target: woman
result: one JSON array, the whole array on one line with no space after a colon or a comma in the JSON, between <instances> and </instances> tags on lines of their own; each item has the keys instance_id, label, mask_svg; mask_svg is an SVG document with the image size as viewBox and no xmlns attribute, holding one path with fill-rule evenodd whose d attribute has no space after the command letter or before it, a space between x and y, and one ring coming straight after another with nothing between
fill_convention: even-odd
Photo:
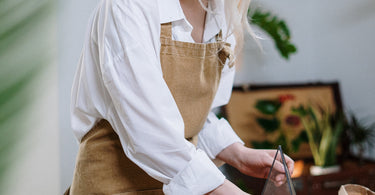
<instances>
[{"instance_id":1,"label":"woman","mask_svg":"<svg viewBox=\"0 0 375 195\"><path fill-rule=\"evenodd\" d=\"M218 0L102 0L91 19L89 30L72 89L72 125L76 136L80 142L80 148L70 194L216 194L246 194L226 179L214 164L228 163L246 174L258 177L265 177L272 163L275 150L257 150L246 148L234 132L226 120L217 118L210 110L227 103L230 97L234 74L233 62L235 54L231 51L236 43L242 43L242 25L246 20L246 13L249 1ZM293 170L293 160L287 159L291 173ZM285 172L278 161L275 168L281 172ZM285 178L281 175L275 178L276 182L282 182Z\"/></svg>"}]
</instances>

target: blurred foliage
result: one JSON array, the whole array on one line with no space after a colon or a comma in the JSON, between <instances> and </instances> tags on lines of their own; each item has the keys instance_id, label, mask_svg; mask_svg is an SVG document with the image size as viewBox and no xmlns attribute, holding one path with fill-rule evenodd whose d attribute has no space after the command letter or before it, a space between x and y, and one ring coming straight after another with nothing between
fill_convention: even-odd
<instances>
[{"instance_id":1,"label":"blurred foliage","mask_svg":"<svg viewBox=\"0 0 375 195\"><path fill-rule=\"evenodd\" d=\"M274 117L270 119L264 118L257 118L256 120L259 125L264 129L266 133L271 133L275 131L279 128L281 123L279 119L275 117Z\"/></svg>"},{"instance_id":2,"label":"blurred foliage","mask_svg":"<svg viewBox=\"0 0 375 195\"><path fill-rule=\"evenodd\" d=\"M375 123L370 124L366 125L364 120L360 120L352 113L350 113L350 120L346 122L345 127L346 131L345 132L347 137L348 137L350 145L358 147L360 161L364 160L363 159L363 153L371 148L375 146L375 144L373 140L375 139Z\"/></svg>"},{"instance_id":3,"label":"blurred foliage","mask_svg":"<svg viewBox=\"0 0 375 195\"><path fill-rule=\"evenodd\" d=\"M25 115L26 111L32 100L32 94L33 88L32 83L36 77L50 60L52 49L49 40L46 36L46 21L51 17L53 1L49 0L0 0L0 195L3 187L7 171L17 162L17 158L22 154L16 153L16 146L21 143L23 136L28 132L24 129Z\"/></svg>"},{"instance_id":4,"label":"blurred foliage","mask_svg":"<svg viewBox=\"0 0 375 195\"><path fill-rule=\"evenodd\" d=\"M278 100L258 100L255 106L261 113L268 115L274 115L278 111L281 106L281 102Z\"/></svg>"},{"instance_id":5,"label":"blurred foliage","mask_svg":"<svg viewBox=\"0 0 375 195\"><path fill-rule=\"evenodd\" d=\"M289 29L285 21L281 19L267 11L264 11L258 8L253 12L249 8L248 14L249 22L254 25L258 26L268 34L274 41L276 47L283 58L288 59L290 55L297 52L297 48L291 41L291 37Z\"/></svg>"},{"instance_id":6,"label":"blurred foliage","mask_svg":"<svg viewBox=\"0 0 375 195\"><path fill-rule=\"evenodd\" d=\"M343 112L336 112L332 114L329 109L325 109L319 106L306 106L300 105L299 107L293 108L293 112L299 116L300 116L308 137L308 141L310 146L310 149L313 155L315 165L320 166L331 166L336 164L336 149L341 137L341 135L345 127L345 118Z\"/></svg>"},{"instance_id":7,"label":"blurred foliage","mask_svg":"<svg viewBox=\"0 0 375 195\"><path fill-rule=\"evenodd\" d=\"M259 113L263 115L256 117L257 124L261 127L265 134L270 135L277 135L276 140L251 141L251 145L255 148L260 149L274 149L279 145L283 145L285 153L289 153L298 152L299 148L302 143L307 143L308 139L305 131L302 131L299 135L292 139L285 135L288 129L283 129L281 124L283 120L289 127L293 128L299 125L300 121L299 117L295 115L284 115L279 112L285 102L290 100L294 100L294 96L290 94L281 94L274 98L268 99L258 99L254 106Z\"/></svg>"}]
</instances>

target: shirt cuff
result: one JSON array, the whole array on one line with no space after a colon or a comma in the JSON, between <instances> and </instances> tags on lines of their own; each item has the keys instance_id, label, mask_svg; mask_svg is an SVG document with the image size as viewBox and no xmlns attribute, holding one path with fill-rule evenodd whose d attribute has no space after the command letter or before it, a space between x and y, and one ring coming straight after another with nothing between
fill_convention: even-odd
<instances>
[{"instance_id":1,"label":"shirt cuff","mask_svg":"<svg viewBox=\"0 0 375 195\"><path fill-rule=\"evenodd\" d=\"M206 152L209 157L214 160L219 153L227 147L232 144L238 142L244 145L244 143L233 130L228 121L223 118L219 119L216 116L212 111L208 117L206 122L203 128L200 132L198 138L198 142L197 147L201 149Z\"/></svg>"},{"instance_id":2,"label":"shirt cuff","mask_svg":"<svg viewBox=\"0 0 375 195\"><path fill-rule=\"evenodd\" d=\"M213 190L224 183L225 177L220 171L208 157L204 151L198 149L192 159L189 163L187 167L177 174L168 184L164 184L163 188L163 192L167 195L185 194L198 195L205 194Z\"/></svg>"}]
</instances>

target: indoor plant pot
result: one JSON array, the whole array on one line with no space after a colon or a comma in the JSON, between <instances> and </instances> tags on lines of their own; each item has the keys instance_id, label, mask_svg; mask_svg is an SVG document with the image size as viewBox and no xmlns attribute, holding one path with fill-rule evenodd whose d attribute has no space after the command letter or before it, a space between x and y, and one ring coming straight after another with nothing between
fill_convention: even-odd
<instances>
[{"instance_id":1,"label":"indoor plant pot","mask_svg":"<svg viewBox=\"0 0 375 195\"><path fill-rule=\"evenodd\" d=\"M310 174L314 176L323 175L339 172L340 170L340 166L338 165L326 166L326 167L314 165L310 167Z\"/></svg>"},{"instance_id":2,"label":"indoor plant pot","mask_svg":"<svg viewBox=\"0 0 375 195\"><path fill-rule=\"evenodd\" d=\"M310 173L313 175L319 175L326 174L334 172L338 172L340 170L340 166L336 164L336 156L337 158L336 150L344 128L344 116L342 112L330 112L329 109L324 109L318 105L314 107L312 106L306 106L301 105L297 108L294 108L293 111L295 114L299 115L307 133L309 145L312 153L315 165L310 168Z\"/></svg>"}]
</instances>

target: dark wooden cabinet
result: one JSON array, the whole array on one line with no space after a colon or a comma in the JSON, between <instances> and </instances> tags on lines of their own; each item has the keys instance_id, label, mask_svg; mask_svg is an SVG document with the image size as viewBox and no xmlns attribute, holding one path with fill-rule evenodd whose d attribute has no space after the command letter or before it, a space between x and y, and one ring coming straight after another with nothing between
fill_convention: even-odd
<instances>
[{"instance_id":1,"label":"dark wooden cabinet","mask_svg":"<svg viewBox=\"0 0 375 195\"><path fill-rule=\"evenodd\" d=\"M341 164L341 168L340 172L325 175L317 176L312 176L307 173L305 173L300 177L292 179L294 180L296 191L298 188L297 194L310 194L329 195L333 194L337 195L337 193L341 185L348 184L357 184L365 186L372 190L375 190L375 163L370 163L368 162L362 165L358 165L358 163L351 161L346 161Z\"/></svg>"},{"instance_id":2,"label":"dark wooden cabinet","mask_svg":"<svg viewBox=\"0 0 375 195\"><path fill-rule=\"evenodd\" d=\"M325 175L317 176L311 176L309 173L309 168L311 164L305 164L303 170L302 175L296 178L293 178L293 181L296 192L299 195L337 195L339 189L341 185L348 184L357 184L365 186L371 190L375 191L375 162L366 162L360 166L357 161L352 160L348 160L341 163L341 169L339 172ZM228 165L224 165L221 169L227 177L230 180L235 183L243 189L251 193L256 195L261 193L266 179L260 179L247 176L242 174L232 167Z\"/></svg>"}]
</instances>

